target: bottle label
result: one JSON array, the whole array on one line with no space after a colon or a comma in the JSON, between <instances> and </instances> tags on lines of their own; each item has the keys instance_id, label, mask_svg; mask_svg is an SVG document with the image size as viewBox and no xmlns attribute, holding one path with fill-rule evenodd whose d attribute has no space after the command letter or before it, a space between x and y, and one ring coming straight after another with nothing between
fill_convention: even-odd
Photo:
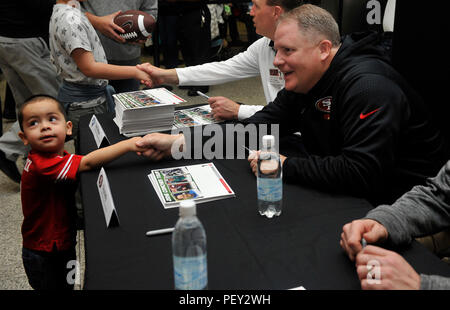
<instances>
[{"instance_id":1,"label":"bottle label","mask_svg":"<svg viewBox=\"0 0 450 310\"><path fill-rule=\"evenodd\" d=\"M174 256L174 268L175 288L181 290L201 290L206 288L207 284L207 265L206 254L201 256L191 257L180 257Z\"/></svg>"},{"instance_id":2,"label":"bottle label","mask_svg":"<svg viewBox=\"0 0 450 310\"><path fill-rule=\"evenodd\" d=\"M273 202L280 201L282 198L282 182L281 178L258 178L257 183L258 195L258 199L260 200Z\"/></svg>"}]
</instances>

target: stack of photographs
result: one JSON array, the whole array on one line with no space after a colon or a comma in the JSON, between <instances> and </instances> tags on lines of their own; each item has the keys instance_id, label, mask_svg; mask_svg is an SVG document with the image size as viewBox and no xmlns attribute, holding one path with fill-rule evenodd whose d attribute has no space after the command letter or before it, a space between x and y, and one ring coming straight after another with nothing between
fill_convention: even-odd
<instances>
[{"instance_id":1,"label":"stack of photographs","mask_svg":"<svg viewBox=\"0 0 450 310\"><path fill-rule=\"evenodd\" d=\"M139 135L145 133L168 130L172 129L175 105L186 101L164 88L153 89L130 92L120 93L113 95L115 102L115 108L116 116L114 120L118 127L121 134L128 136Z\"/></svg>"}]
</instances>

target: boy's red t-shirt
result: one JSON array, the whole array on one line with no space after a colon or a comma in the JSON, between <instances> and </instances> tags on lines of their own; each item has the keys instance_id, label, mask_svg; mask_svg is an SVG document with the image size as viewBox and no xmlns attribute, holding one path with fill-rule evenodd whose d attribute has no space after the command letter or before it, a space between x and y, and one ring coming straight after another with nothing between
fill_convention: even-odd
<instances>
[{"instance_id":1,"label":"boy's red t-shirt","mask_svg":"<svg viewBox=\"0 0 450 310\"><path fill-rule=\"evenodd\" d=\"M30 151L22 174L21 191L22 208L24 217L22 227L23 247L35 250L51 252L54 246L59 250L68 250L75 244L76 234L75 222L76 218L75 197L77 173L82 156L69 154L65 150L63 157L56 154L48 154Z\"/></svg>"}]
</instances>

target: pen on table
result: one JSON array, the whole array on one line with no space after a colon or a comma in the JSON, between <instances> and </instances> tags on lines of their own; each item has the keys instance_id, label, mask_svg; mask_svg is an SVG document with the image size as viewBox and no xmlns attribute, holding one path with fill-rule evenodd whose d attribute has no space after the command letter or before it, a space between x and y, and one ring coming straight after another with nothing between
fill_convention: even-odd
<instances>
[{"instance_id":1,"label":"pen on table","mask_svg":"<svg viewBox=\"0 0 450 310\"><path fill-rule=\"evenodd\" d=\"M174 231L174 228L164 228L166 229L162 229L154 230L146 232L146 236L151 236L158 235L162 234L171 233Z\"/></svg>"},{"instance_id":2,"label":"pen on table","mask_svg":"<svg viewBox=\"0 0 450 310\"><path fill-rule=\"evenodd\" d=\"M248 150L250 154L256 151L253 150L250 150L248 147L244 146L243 147L247 150Z\"/></svg>"},{"instance_id":3,"label":"pen on table","mask_svg":"<svg viewBox=\"0 0 450 310\"><path fill-rule=\"evenodd\" d=\"M199 91L197 91L197 94L207 99L211 98L210 97L203 93Z\"/></svg>"}]
</instances>

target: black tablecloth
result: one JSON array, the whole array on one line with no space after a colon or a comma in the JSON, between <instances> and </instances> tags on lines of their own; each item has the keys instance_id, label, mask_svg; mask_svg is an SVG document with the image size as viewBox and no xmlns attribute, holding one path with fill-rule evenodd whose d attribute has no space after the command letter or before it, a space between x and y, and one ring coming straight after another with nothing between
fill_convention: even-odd
<instances>
[{"instance_id":1,"label":"black tablecloth","mask_svg":"<svg viewBox=\"0 0 450 310\"><path fill-rule=\"evenodd\" d=\"M260 216L257 210L256 181L246 160L213 160L214 164L235 192L237 197L197 205L198 216L205 228L207 236L207 248L209 289L286 289L303 286L307 289L360 289L354 265L343 253L339 245L340 233L344 224L354 219L364 216L371 207L365 200L329 194L295 185L283 184L283 209L280 217L269 219ZM85 289L174 289L171 241L171 234L149 237L145 235L146 231L174 226L178 218L178 208L164 209L147 176L152 169L179 166L207 162L206 160L168 160L154 163L133 153L129 153L104 167L108 177L120 223L117 227L107 228L96 184L99 170L82 173L80 177L85 220L85 252L86 256ZM411 247L396 250L406 258L418 272L450 276L450 268L416 242ZM88 127L89 117L82 117L80 124L80 150L83 155L97 148L94 139ZM124 139L108 115L96 115L111 143Z\"/></svg>"}]
</instances>

